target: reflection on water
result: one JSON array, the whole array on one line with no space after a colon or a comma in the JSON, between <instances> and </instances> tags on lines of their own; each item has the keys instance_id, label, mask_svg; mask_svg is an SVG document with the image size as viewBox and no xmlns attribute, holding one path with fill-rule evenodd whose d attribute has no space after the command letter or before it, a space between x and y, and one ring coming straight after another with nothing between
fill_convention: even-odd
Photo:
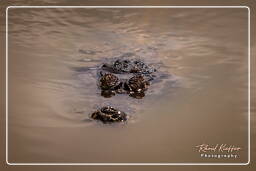
<instances>
[{"instance_id":1,"label":"reflection on water","mask_svg":"<svg viewBox=\"0 0 256 171\"><path fill-rule=\"evenodd\" d=\"M247 9L111 9L73 9L69 8L61 9L14 9L10 8L9 14L9 162L243 162L247 161L247 33ZM159 78L146 92L144 99L135 99L131 97L117 94L110 98L103 98L97 86L97 68L101 64L121 55L133 53L149 63L157 65L159 69ZM233 144L243 148L238 159L224 159L220 161L216 159L202 159L195 150L195 146L204 143L222 143ZM126 126L107 126L93 122L89 119L88 115L103 105L112 105L127 113L130 118Z\"/></svg>"}]
</instances>

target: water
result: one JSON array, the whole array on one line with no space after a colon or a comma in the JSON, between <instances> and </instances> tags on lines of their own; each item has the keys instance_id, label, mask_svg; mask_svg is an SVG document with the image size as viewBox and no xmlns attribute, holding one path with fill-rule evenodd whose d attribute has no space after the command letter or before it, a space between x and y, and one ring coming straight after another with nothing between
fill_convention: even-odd
<instances>
[{"instance_id":1,"label":"water","mask_svg":"<svg viewBox=\"0 0 256 171\"><path fill-rule=\"evenodd\" d=\"M247 69L248 64L247 25L247 9L69 9L11 9L9 11L9 99L9 162L80 162L84 163L99 162L247 162ZM160 82L151 86L143 99L133 99L127 96L117 95L111 98L102 97L96 85L96 69L102 62L127 53L133 53L149 63L153 63L158 66L163 77ZM108 104L115 105L132 116L126 125L106 125L95 122L88 121L88 115L99 107ZM237 159L209 159L201 158L195 146L203 143L214 144L231 144L242 148Z\"/></svg>"}]
</instances>

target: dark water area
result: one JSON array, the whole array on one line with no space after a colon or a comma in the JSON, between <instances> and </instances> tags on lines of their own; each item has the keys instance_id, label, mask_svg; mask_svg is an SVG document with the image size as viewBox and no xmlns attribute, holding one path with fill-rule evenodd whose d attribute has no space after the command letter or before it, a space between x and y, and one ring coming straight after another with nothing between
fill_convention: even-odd
<instances>
[{"instance_id":1,"label":"dark water area","mask_svg":"<svg viewBox=\"0 0 256 171\"><path fill-rule=\"evenodd\" d=\"M107 162L165 162L169 163L178 162L247 162L248 88L248 12L246 8L222 9L174 9L149 9L99 8L95 9L77 8L26 9L20 8L9 8L8 13L9 108L8 118L9 126L9 162L77 162L84 163ZM119 95L109 98L101 97L101 92L97 86L97 69L102 63L125 54L132 54L157 67L159 80L150 86L143 99L135 99L129 96ZM89 114L104 105L113 105L131 116L126 125L106 125L89 120ZM195 147L201 143L216 144L229 144L241 147L238 159L206 159L201 157Z\"/></svg>"}]
</instances>

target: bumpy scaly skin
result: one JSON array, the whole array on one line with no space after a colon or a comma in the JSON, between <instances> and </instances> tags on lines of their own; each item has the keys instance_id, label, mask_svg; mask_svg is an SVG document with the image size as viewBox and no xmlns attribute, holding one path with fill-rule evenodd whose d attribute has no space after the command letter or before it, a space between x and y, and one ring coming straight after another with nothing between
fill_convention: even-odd
<instances>
[{"instance_id":1,"label":"bumpy scaly skin","mask_svg":"<svg viewBox=\"0 0 256 171\"><path fill-rule=\"evenodd\" d=\"M146 81L142 75L135 75L126 82L124 87L127 91L132 92L142 92L146 91L149 85L149 82L147 80Z\"/></svg>"},{"instance_id":2,"label":"bumpy scaly skin","mask_svg":"<svg viewBox=\"0 0 256 171\"><path fill-rule=\"evenodd\" d=\"M144 97L145 96L145 92L150 84L149 81L145 80L144 76L142 75L137 75L133 77L128 80L124 85L124 89L128 92L130 96L135 98L140 99Z\"/></svg>"},{"instance_id":3,"label":"bumpy scaly skin","mask_svg":"<svg viewBox=\"0 0 256 171\"><path fill-rule=\"evenodd\" d=\"M150 74L156 71L155 69L147 65L143 62L139 60L135 60L134 62L133 60L133 66L130 72L133 73L139 73L146 74Z\"/></svg>"},{"instance_id":4,"label":"bumpy scaly skin","mask_svg":"<svg viewBox=\"0 0 256 171\"><path fill-rule=\"evenodd\" d=\"M157 70L152 67L146 64L142 61L137 59L125 59L121 58L123 59L117 59L111 63L106 63L102 65L100 73L100 85L101 91L102 89L101 95L107 98L114 96L116 93L121 94L128 94L132 97L140 99L145 96L145 92L149 86L149 82L154 79L154 75L152 73L156 71ZM126 75L126 76L133 75L129 78L118 79L117 75L121 74Z\"/></svg>"},{"instance_id":5,"label":"bumpy scaly skin","mask_svg":"<svg viewBox=\"0 0 256 171\"><path fill-rule=\"evenodd\" d=\"M118 78L118 77L113 74L109 73L108 73L106 74L105 74L100 78L99 83L100 83L99 85L102 90L113 90L117 89L120 83L119 79Z\"/></svg>"},{"instance_id":6,"label":"bumpy scaly skin","mask_svg":"<svg viewBox=\"0 0 256 171\"><path fill-rule=\"evenodd\" d=\"M132 66L132 62L128 60L116 60L113 65L112 68L113 66L113 70L115 70L117 72L130 72Z\"/></svg>"},{"instance_id":7,"label":"bumpy scaly skin","mask_svg":"<svg viewBox=\"0 0 256 171\"><path fill-rule=\"evenodd\" d=\"M93 119L102 121L104 123L121 122L123 122L127 120L127 115L123 112L110 106L105 106L91 114L91 118L93 118Z\"/></svg>"},{"instance_id":8,"label":"bumpy scaly skin","mask_svg":"<svg viewBox=\"0 0 256 171\"><path fill-rule=\"evenodd\" d=\"M108 70L108 71L116 73L135 73L150 74L156 71L154 68L147 65L142 61L140 60L134 60L122 59L118 59L111 64L103 64L102 69Z\"/></svg>"}]
</instances>

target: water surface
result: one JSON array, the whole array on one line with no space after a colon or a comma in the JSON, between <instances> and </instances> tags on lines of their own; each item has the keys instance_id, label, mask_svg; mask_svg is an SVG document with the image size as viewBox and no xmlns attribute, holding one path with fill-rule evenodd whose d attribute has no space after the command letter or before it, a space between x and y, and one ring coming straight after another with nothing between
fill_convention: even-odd
<instances>
[{"instance_id":1,"label":"water surface","mask_svg":"<svg viewBox=\"0 0 256 171\"><path fill-rule=\"evenodd\" d=\"M9 117L9 162L80 162L84 163L97 162L247 162L247 65L248 61L247 40L247 9L111 9L16 9L10 8L9 13ZM157 65L164 78L160 82L151 86L143 99L133 99L127 96L117 95L111 98L102 97L97 86L96 72L95 68L103 62L127 53L133 53L149 63ZM124 125L105 125L95 122L88 121L88 115L100 106L108 104L113 105L128 113L132 118ZM202 159L194 147L202 143L215 144L225 143L243 147L237 159Z\"/></svg>"}]
</instances>

